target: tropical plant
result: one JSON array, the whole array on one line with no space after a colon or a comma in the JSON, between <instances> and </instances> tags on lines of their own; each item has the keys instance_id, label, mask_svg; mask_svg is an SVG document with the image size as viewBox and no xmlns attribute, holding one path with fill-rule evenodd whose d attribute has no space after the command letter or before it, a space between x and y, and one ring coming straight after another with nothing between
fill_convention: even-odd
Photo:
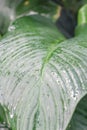
<instances>
[{"instance_id":1,"label":"tropical plant","mask_svg":"<svg viewBox=\"0 0 87 130\"><path fill-rule=\"evenodd\" d=\"M87 86L87 13L86 15L87 9L87 5L85 5L79 10L78 17L78 24L75 31L75 37L70 39L66 39L57 29L51 19L46 17L39 14L33 15L22 16L16 19L9 28L8 32L4 36L0 38L0 121L1 127L6 127L11 130L87 130Z\"/></svg>"}]
</instances>

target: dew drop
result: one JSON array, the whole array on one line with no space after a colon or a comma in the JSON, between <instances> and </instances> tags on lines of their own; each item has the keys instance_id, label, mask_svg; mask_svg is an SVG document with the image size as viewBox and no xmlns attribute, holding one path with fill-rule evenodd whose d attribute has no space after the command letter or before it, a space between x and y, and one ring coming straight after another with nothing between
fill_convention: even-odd
<instances>
[{"instance_id":1,"label":"dew drop","mask_svg":"<svg viewBox=\"0 0 87 130\"><path fill-rule=\"evenodd\" d=\"M8 31L14 31L15 30L15 26L10 26L8 29Z\"/></svg>"},{"instance_id":2,"label":"dew drop","mask_svg":"<svg viewBox=\"0 0 87 130\"><path fill-rule=\"evenodd\" d=\"M11 120L14 116L13 114L10 114L10 115Z\"/></svg>"},{"instance_id":3,"label":"dew drop","mask_svg":"<svg viewBox=\"0 0 87 130\"><path fill-rule=\"evenodd\" d=\"M67 111L67 107L68 106L64 105L64 110Z\"/></svg>"},{"instance_id":4,"label":"dew drop","mask_svg":"<svg viewBox=\"0 0 87 130\"><path fill-rule=\"evenodd\" d=\"M73 99L76 100L77 99L76 95L73 95Z\"/></svg>"},{"instance_id":5,"label":"dew drop","mask_svg":"<svg viewBox=\"0 0 87 130\"><path fill-rule=\"evenodd\" d=\"M10 117L11 119L14 118L15 110L15 106L14 108L11 104L11 110L9 114L10 114Z\"/></svg>"}]
</instances>

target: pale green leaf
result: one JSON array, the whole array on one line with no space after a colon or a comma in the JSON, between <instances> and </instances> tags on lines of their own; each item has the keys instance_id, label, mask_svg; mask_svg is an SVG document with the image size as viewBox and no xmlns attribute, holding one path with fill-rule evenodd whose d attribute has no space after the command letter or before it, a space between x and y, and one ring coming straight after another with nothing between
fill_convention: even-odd
<instances>
[{"instance_id":1,"label":"pale green leaf","mask_svg":"<svg viewBox=\"0 0 87 130\"><path fill-rule=\"evenodd\" d=\"M0 44L0 87L2 91L3 95L3 103L7 107L9 111L8 118L8 122L10 123L10 127L14 130L65 130L70 122L71 118L78 103L87 93L87 35L78 35L77 37L70 40L66 40L56 29L53 24L49 22L49 20L44 17L38 16L27 16L16 20L10 28L8 33L1 39ZM14 123L11 123L11 119L13 119ZM14 124L16 125L14 128Z\"/></svg>"}]
</instances>

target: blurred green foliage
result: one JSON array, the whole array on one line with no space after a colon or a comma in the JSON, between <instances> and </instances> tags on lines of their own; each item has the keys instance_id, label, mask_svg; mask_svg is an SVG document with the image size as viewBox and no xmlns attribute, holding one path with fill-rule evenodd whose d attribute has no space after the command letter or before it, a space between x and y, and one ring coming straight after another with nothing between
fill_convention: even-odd
<instances>
[{"instance_id":1,"label":"blurred green foliage","mask_svg":"<svg viewBox=\"0 0 87 130\"><path fill-rule=\"evenodd\" d=\"M19 5L17 9L17 13L18 15L21 14L32 11L39 12L37 13L42 13L52 15L56 13L56 11L57 7L59 6L50 0L23 0L21 4Z\"/></svg>"}]
</instances>

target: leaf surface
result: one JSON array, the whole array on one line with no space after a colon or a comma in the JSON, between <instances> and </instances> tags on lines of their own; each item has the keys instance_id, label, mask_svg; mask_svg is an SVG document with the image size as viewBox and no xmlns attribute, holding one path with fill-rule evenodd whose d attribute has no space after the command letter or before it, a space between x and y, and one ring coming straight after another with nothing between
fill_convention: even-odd
<instances>
[{"instance_id":1,"label":"leaf surface","mask_svg":"<svg viewBox=\"0 0 87 130\"><path fill-rule=\"evenodd\" d=\"M14 120L14 115L16 115L16 121L17 123L15 128L18 130L65 130L68 125L76 107L81 98L85 96L87 92L87 39L85 34L83 39L83 35L78 36L70 40L65 40L65 38L58 32L54 26L49 20L44 17L38 16L27 16L16 20L10 28L8 33L1 39L0 44L0 85L2 92L4 96L3 99L3 103L8 107L9 111L10 118ZM9 120L10 123L10 119Z\"/></svg>"}]
</instances>

